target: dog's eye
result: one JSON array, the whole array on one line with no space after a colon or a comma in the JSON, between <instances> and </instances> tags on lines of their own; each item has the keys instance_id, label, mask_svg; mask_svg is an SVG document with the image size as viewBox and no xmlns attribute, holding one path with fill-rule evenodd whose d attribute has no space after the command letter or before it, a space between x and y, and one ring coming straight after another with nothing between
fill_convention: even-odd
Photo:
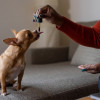
<instances>
[{"instance_id":1,"label":"dog's eye","mask_svg":"<svg viewBox=\"0 0 100 100\"><path fill-rule=\"evenodd\" d=\"M29 38L32 38L33 37L32 33L29 33L25 35Z\"/></svg>"}]
</instances>

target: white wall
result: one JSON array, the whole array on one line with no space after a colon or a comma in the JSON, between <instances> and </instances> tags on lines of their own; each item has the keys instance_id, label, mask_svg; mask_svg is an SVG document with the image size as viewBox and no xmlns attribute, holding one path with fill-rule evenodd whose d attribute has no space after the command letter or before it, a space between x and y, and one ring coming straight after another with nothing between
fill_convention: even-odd
<instances>
[{"instance_id":1,"label":"white wall","mask_svg":"<svg viewBox=\"0 0 100 100\"><path fill-rule=\"evenodd\" d=\"M3 39L9 37L13 37L13 35L10 30L13 29L19 30L23 29L23 28L32 30L36 28L36 24L32 22L33 13L37 8L38 7L43 6L47 4L52 4L56 9L58 11L63 15L73 20L74 21L83 21L96 20L100 19L100 0L53 0L37 0L41 2L35 3L38 1L36 0L0 0L0 54L7 46L3 43L2 42ZM61 45L63 44L66 45L68 41L67 41L65 36L60 36L62 42ZM43 40L49 36L47 35L48 36L43 35L45 36L41 35L43 36ZM45 41L44 45L46 43ZM57 44L56 42L55 44Z\"/></svg>"},{"instance_id":2,"label":"white wall","mask_svg":"<svg viewBox=\"0 0 100 100\"><path fill-rule=\"evenodd\" d=\"M32 30L34 26L32 20L33 15L33 11L34 5L33 7L34 1L35 0L0 0L0 54L7 46L6 44L2 43L2 40L9 37L14 37L13 32L12 34L11 29L16 29L18 31L22 29L28 29Z\"/></svg>"},{"instance_id":3,"label":"white wall","mask_svg":"<svg viewBox=\"0 0 100 100\"><path fill-rule=\"evenodd\" d=\"M70 2L70 7L69 12L71 16L71 19L75 21L87 21L96 20L100 20L100 0L69 0Z\"/></svg>"}]
</instances>

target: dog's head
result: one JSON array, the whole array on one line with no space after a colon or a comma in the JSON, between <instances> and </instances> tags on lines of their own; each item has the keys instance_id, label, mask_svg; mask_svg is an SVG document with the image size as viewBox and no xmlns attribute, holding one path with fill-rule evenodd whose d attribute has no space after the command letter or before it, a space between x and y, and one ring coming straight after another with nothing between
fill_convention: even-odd
<instances>
[{"instance_id":1,"label":"dog's head","mask_svg":"<svg viewBox=\"0 0 100 100\"><path fill-rule=\"evenodd\" d=\"M40 33L41 33L43 32L39 32L36 30L32 32L30 30L26 30L24 29L22 30L18 32L17 32L14 30L11 31L15 34L15 38L8 38L3 40L3 42L4 42L9 45L20 46L26 46L30 45L30 44L38 39L40 35Z\"/></svg>"}]
</instances>

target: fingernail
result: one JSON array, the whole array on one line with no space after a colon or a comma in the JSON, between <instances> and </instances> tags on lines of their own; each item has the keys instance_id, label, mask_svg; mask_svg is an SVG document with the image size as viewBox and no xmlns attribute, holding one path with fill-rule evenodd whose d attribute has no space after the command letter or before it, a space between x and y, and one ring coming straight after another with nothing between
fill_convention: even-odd
<instances>
[{"instance_id":1,"label":"fingernail","mask_svg":"<svg viewBox=\"0 0 100 100\"><path fill-rule=\"evenodd\" d=\"M87 71L87 69L82 69L82 73L83 72Z\"/></svg>"}]
</instances>

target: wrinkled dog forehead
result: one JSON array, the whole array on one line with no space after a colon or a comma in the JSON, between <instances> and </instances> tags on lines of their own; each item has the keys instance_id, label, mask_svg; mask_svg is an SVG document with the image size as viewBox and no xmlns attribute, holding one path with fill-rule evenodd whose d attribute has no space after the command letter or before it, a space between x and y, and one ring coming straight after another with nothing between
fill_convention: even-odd
<instances>
[{"instance_id":1,"label":"wrinkled dog forehead","mask_svg":"<svg viewBox=\"0 0 100 100\"><path fill-rule=\"evenodd\" d=\"M19 31L18 34L21 34L32 33L30 30L22 29L24 30Z\"/></svg>"},{"instance_id":2,"label":"wrinkled dog forehead","mask_svg":"<svg viewBox=\"0 0 100 100\"><path fill-rule=\"evenodd\" d=\"M24 29L24 30L19 31L16 36L16 38L24 38L25 35L27 30Z\"/></svg>"},{"instance_id":3,"label":"wrinkled dog forehead","mask_svg":"<svg viewBox=\"0 0 100 100\"><path fill-rule=\"evenodd\" d=\"M24 32L22 33L29 31L29 30L24 29L18 32Z\"/></svg>"},{"instance_id":4,"label":"wrinkled dog forehead","mask_svg":"<svg viewBox=\"0 0 100 100\"><path fill-rule=\"evenodd\" d=\"M18 40L23 40L30 36L32 37L33 35L31 31L29 30L24 29L20 31L19 31L17 35L16 34L16 38L20 39Z\"/></svg>"}]
</instances>

